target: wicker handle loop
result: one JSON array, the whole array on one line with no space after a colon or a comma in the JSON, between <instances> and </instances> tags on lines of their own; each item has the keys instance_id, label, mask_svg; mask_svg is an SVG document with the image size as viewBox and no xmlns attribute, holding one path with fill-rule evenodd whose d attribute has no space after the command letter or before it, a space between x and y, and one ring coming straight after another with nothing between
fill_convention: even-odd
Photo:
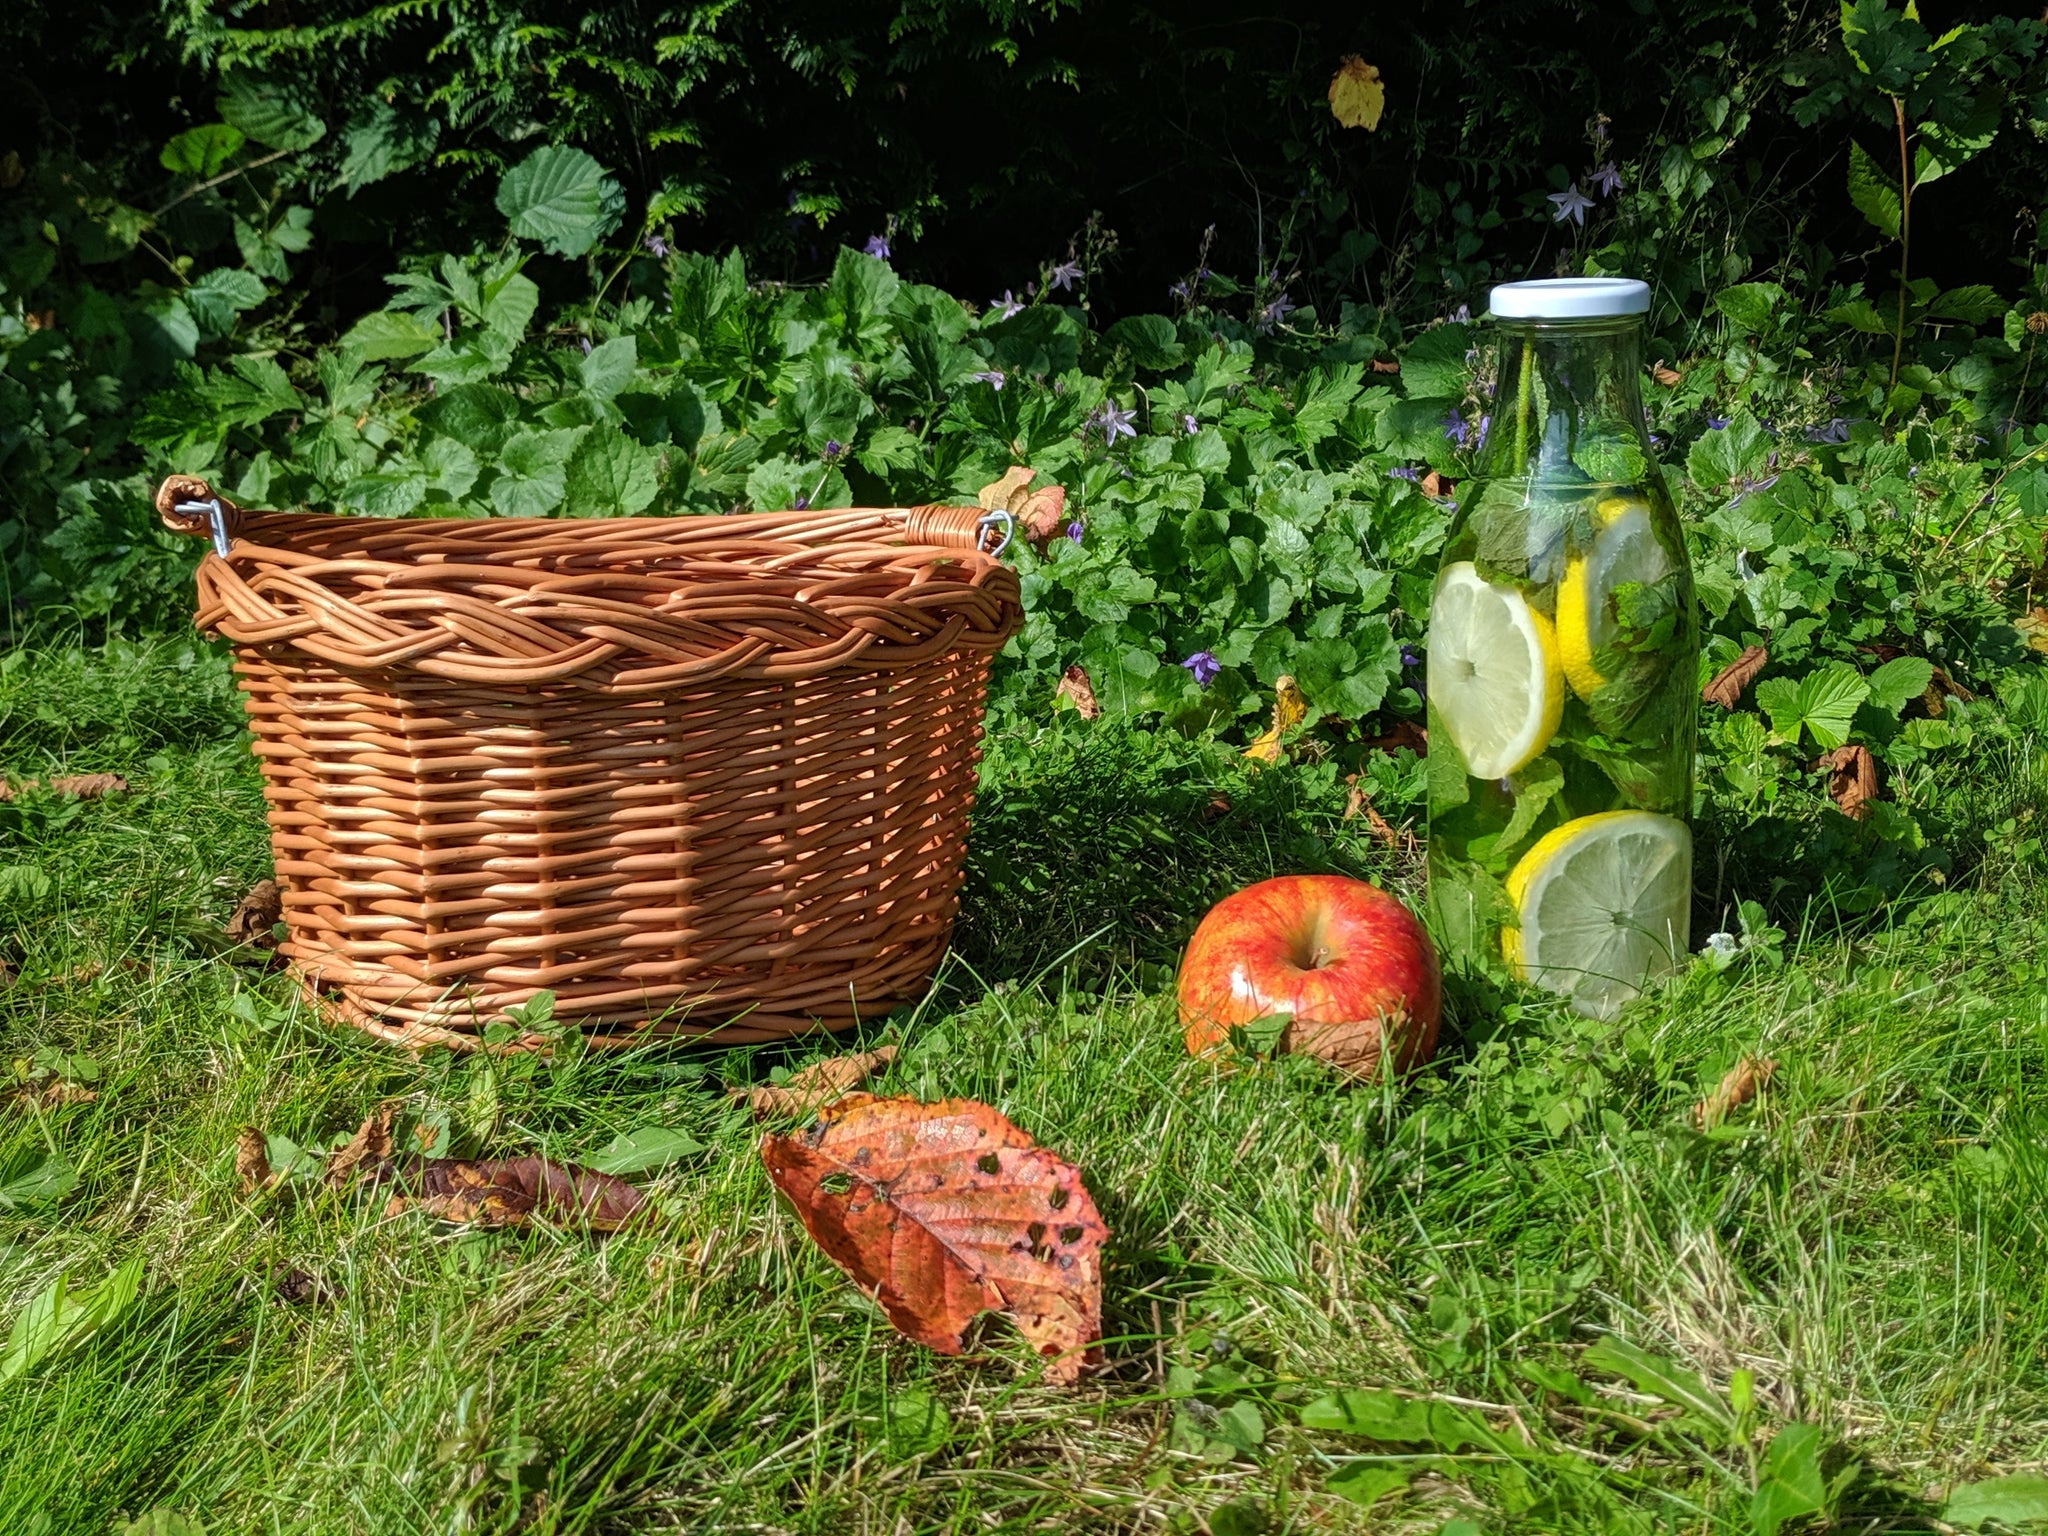
<instances>
[{"instance_id":1,"label":"wicker handle loop","mask_svg":"<svg viewBox=\"0 0 2048 1536\"><path fill-rule=\"evenodd\" d=\"M210 536L216 552L225 559L241 516L241 508L214 492L205 479L187 475L171 475L163 481L156 494L155 504L164 525L174 531L194 536Z\"/></svg>"},{"instance_id":2,"label":"wicker handle loop","mask_svg":"<svg viewBox=\"0 0 2048 1536\"><path fill-rule=\"evenodd\" d=\"M1000 553L1010 540L1009 516L1003 513L999 519L977 507L925 505L910 510L905 522L904 538L911 544L982 551L992 555Z\"/></svg>"}]
</instances>

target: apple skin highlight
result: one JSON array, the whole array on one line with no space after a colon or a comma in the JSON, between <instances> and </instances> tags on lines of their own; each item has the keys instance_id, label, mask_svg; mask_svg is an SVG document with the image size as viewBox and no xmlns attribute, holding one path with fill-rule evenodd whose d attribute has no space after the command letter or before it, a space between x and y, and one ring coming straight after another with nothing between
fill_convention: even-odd
<instances>
[{"instance_id":1,"label":"apple skin highlight","mask_svg":"<svg viewBox=\"0 0 2048 1536\"><path fill-rule=\"evenodd\" d=\"M1204 1055L1226 1047L1231 1029L1283 1014L1292 1016L1279 1048L1317 1056L1355 1077L1374 1077L1389 1054L1396 1073L1405 1073L1433 1057L1442 1006L1440 969L1433 946L1415 915L1395 897L1366 882L1329 874L1277 877L1249 886L1216 904L1197 927L1182 963L1177 990L1184 1037L1191 1054Z\"/></svg>"}]
</instances>

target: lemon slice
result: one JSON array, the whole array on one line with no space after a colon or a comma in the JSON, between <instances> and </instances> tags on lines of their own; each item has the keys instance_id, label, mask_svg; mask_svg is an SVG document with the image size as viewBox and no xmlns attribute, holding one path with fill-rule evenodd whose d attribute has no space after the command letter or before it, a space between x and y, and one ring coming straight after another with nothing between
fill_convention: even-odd
<instances>
[{"instance_id":1,"label":"lemon slice","mask_svg":"<svg viewBox=\"0 0 2048 1536\"><path fill-rule=\"evenodd\" d=\"M1515 589L1485 580L1470 561L1448 565L1440 575L1431 613L1427 684L1431 704L1474 778L1500 779L1520 769L1542 752L1560 724L1565 687L1552 624Z\"/></svg>"},{"instance_id":2,"label":"lemon slice","mask_svg":"<svg viewBox=\"0 0 2048 1536\"><path fill-rule=\"evenodd\" d=\"M1612 599L1615 588L1626 583L1650 583L1661 579L1672 570L1670 558L1654 532L1648 507L1634 498L1612 497L1602 501L1595 510L1595 534L1589 548L1568 560L1557 591L1556 637L1563 672L1580 699L1588 700L1610 680L1599 671L1594 657L1614 644L1619 626Z\"/></svg>"},{"instance_id":3,"label":"lemon slice","mask_svg":"<svg viewBox=\"0 0 2048 1536\"><path fill-rule=\"evenodd\" d=\"M1689 949L1692 843L1689 828L1677 818L1641 811L1614 811L1573 819L1544 836L1521 858L1507 878L1505 889L1519 916L1520 928L1503 931L1504 959L1523 979L1568 996L1579 1012L1610 1019L1651 979L1675 967Z\"/></svg>"}]
</instances>

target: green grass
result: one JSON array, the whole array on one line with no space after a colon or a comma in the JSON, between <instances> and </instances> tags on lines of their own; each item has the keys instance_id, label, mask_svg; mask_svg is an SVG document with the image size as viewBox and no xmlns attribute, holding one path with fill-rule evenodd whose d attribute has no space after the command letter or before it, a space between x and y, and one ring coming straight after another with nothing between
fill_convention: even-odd
<instances>
[{"instance_id":1,"label":"green grass","mask_svg":"<svg viewBox=\"0 0 2048 1536\"><path fill-rule=\"evenodd\" d=\"M315 1023L279 977L220 956L208 939L268 861L254 777L219 664L197 646L11 656L0 673L0 768L124 771L137 792L90 805L32 797L0 811L0 951L18 974L0 997L9 1060L49 1047L99 1063L96 1101L47 1110L0 1108L0 1179L60 1155L81 1177L64 1199L0 1208L0 1306L9 1321L62 1270L83 1284L142 1254L143 1295L114 1325L0 1387L0 1532L101 1533L154 1508L185 1512L214 1533L1193 1530L1649 1530L1750 1532L1757 1456L1787 1420L1819 1427L1818 1473L1854 1466L1837 1504L1846 1529L1930 1530L1950 1484L2048 1460L2048 917L2027 860L1987 855L1951 887L1838 923L1816 902L1781 911L1787 954L1692 970L1611 1027L1465 987L1437 1064L1402 1089L1342 1090L1307 1062L1226 1073L1184 1059L1172 1013L1170 963L1206 902L1249 877L1311 866L1409 878L1341 818L1344 791L1327 765L1246 775L1204 746L1101 728L993 742L958 957L927 1004L866 1034L903 1043L887 1090L981 1097L1081 1166L1115 1237L1106 1255L1110 1369L1078 1391L1055 1391L997 1322L976 1358L940 1359L900 1340L775 1204L748 1122L721 1090L837 1045L546 1062L415 1059ZM346 1130L383 1098L449 1115L461 1150L578 1156L646 1124L687 1129L707 1150L653 1180L661 1221L614 1238L452 1229L361 1196L242 1197L231 1166L241 1124L304 1141ZM1494 1436L1458 1452L1303 1428L1302 1409L1329 1390L1384 1386L1468 1407ZM1699 1375L1712 1399L1687 1415L1581 1357L1610 1333ZM1766 1098L1702 1135L1688 1109L1744 1053L1780 1062ZM1368 1510L1326 1489L1334 1474L1384 1465L1408 1474L1408 1491ZM2022 753L1984 770L2001 817L2044 798ZM282 1300L278 1281L296 1270L325 1284L326 1299ZM1773 872L1730 866L1724 886L1764 895ZM1748 1372L1755 1405L1737 1424L1722 1403Z\"/></svg>"}]
</instances>

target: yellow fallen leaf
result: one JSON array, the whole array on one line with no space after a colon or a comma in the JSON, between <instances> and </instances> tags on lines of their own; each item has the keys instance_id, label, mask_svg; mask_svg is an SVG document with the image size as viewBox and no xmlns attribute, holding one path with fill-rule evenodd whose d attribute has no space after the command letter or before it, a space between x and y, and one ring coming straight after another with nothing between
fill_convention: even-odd
<instances>
[{"instance_id":1,"label":"yellow fallen leaf","mask_svg":"<svg viewBox=\"0 0 2048 1536\"><path fill-rule=\"evenodd\" d=\"M1329 85L1328 98L1333 115L1342 126L1376 130L1384 109L1385 93L1377 68L1364 62L1359 55L1346 54Z\"/></svg>"},{"instance_id":2,"label":"yellow fallen leaf","mask_svg":"<svg viewBox=\"0 0 2048 1536\"><path fill-rule=\"evenodd\" d=\"M1257 762L1272 763L1282 760L1281 740L1284 734L1301 724L1307 714L1306 700L1291 675L1283 675L1275 682L1275 699L1271 727L1243 750L1242 756Z\"/></svg>"},{"instance_id":3,"label":"yellow fallen leaf","mask_svg":"<svg viewBox=\"0 0 2048 1536\"><path fill-rule=\"evenodd\" d=\"M998 481L983 487L977 497L978 505L984 510L1004 510L1014 512L1021 506L1024 491L1035 477L1035 471L1027 466L1012 466Z\"/></svg>"}]
</instances>

